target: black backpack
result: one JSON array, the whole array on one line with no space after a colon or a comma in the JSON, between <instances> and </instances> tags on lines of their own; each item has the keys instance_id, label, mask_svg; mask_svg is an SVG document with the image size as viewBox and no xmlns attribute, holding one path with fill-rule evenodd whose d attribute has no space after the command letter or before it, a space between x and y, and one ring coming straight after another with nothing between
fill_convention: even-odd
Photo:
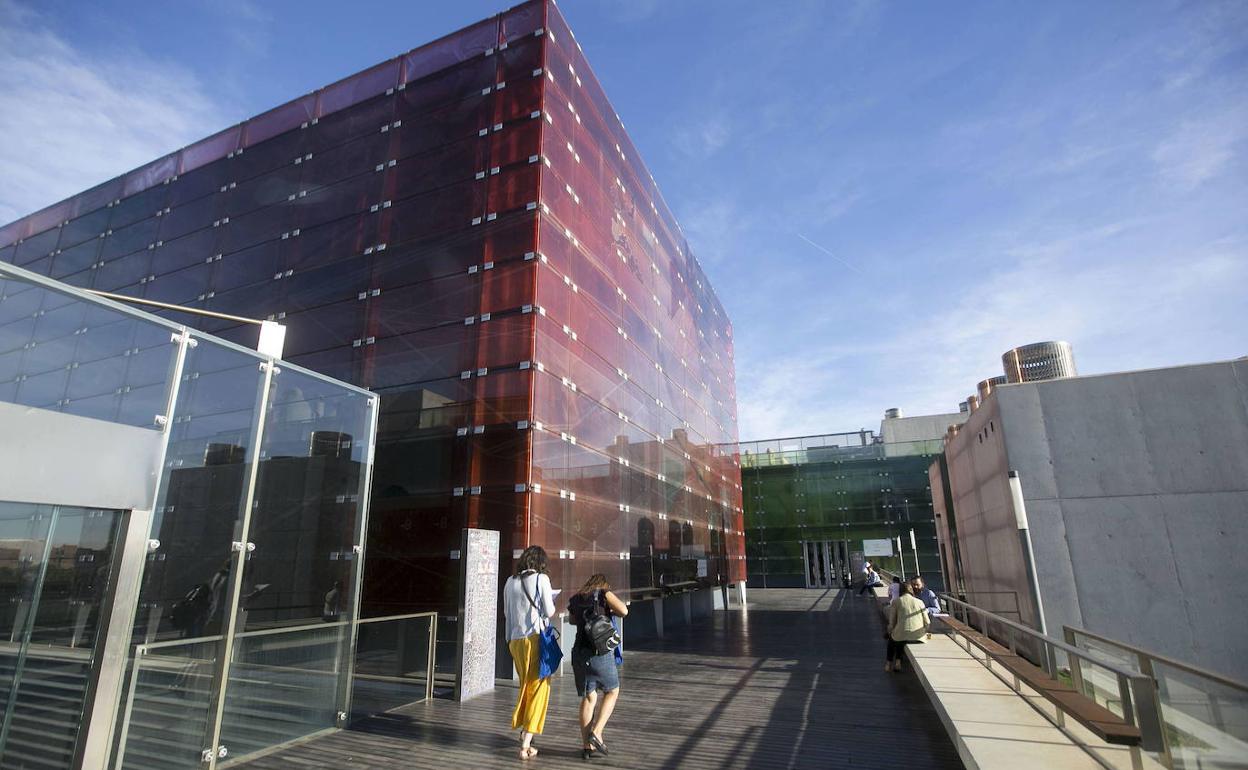
<instances>
[{"instance_id":1,"label":"black backpack","mask_svg":"<svg viewBox=\"0 0 1248 770\"><path fill-rule=\"evenodd\" d=\"M584 630L585 636L593 647L595 655L602 655L613 652L621 643L622 639L619 632L614 626L607 614L603 610L602 597L599 592L593 596L589 605L582 612L582 626Z\"/></svg>"}]
</instances>

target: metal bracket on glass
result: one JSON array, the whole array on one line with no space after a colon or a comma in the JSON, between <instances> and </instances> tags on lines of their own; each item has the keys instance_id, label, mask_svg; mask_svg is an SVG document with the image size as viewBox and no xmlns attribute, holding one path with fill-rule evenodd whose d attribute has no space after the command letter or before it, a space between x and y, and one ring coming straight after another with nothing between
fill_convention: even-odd
<instances>
[{"instance_id":1,"label":"metal bracket on glass","mask_svg":"<svg viewBox=\"0 0 1248 770\"><path fill-rule=\"evenodd\" d=\"M161 542L159 539L149 539L147 543L147 550L150 552L154 552L160 548Z\"/></svg>"},{"instance_id":2,"label":"metal bracket on glass","mask_svg":"<svg viewBox=\"0 0 1248 770\"><path fill-rule=\"evenodd\" d=\"M154 423L159 426L163 427L168 424L168 417L165 415L158 415L160 414L154 416Z\"/></svg>"}]
</instances>

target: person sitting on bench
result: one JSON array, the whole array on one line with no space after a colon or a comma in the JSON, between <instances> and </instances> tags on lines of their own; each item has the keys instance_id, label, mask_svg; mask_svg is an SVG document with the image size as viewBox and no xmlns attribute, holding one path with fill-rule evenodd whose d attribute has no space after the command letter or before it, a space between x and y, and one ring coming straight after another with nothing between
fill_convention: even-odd
<instances>
[{"instance_id":1,"label":"person sitting on bench","mask_svg":"<svg viewBox=\"0 0 1248 770\"><path fill-rule=\"evenodd\" d=\"M879 575L873 566L869 567L865 575L863 584L859 591L859 595L867 592L876 587L882 586L883 584Z\"/></svg>"}]
</instances>

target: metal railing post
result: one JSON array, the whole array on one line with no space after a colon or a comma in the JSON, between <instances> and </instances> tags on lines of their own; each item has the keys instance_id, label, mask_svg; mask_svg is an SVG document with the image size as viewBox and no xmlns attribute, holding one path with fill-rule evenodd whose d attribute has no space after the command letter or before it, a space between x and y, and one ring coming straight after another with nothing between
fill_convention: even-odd
<instances>
[{"instance_id":1,"label":"metal railing post","mask_svg":"<svg viewBox=\"0 0 1248 770\"><path fill-rule=\"evenodd\" d=\"M263 372L254 412L256 422L248 452L250 465L247 469L246 485L235 530L236 539L232 544L232 564L228 580L222 632L211 704L208 712L209 720L205 734L206 742L202 755L208 770L215 770L218 759L224 759L228 754L226 747L220 745L220 740L235 640L239 622L239 606L246 563L250 530L262 453L263 442L272 382L277 368L272 358L258 365Z\"/></svg>"},{"instance_id":2,"label":"metal railing post","mask_svg":"<svg viewBox=\"0 0 1248 770\"><path fill-rule=\"evenodd\" d=\"M426 691L425 700L432 700L434 692L434 683L436 660L437 616L435 612L430 619L429 634Z\"/></svg>"},{"instance_id":3,"label":"metal railing post","mask_svg":"<svg viewBox=\"0 0 1248 770\"><path fill-rule=\"evenodd\" d=\"M1072 685L1077 692L1086 695L1084 685L1080 660L1079 655L1069 655L1069 662ZM1076 638L1074 630L1068 626L1063 626L1063 633L1064 641L1069 645L1077 648Z\"/></svg>"},{"instance_id":4,"label":"metal railing post","mask_svg":"<svg viewBox=\"0 0 1248 770\"><path fill-rule=\"evenodd\" d=\"M1141 747L1146 750L1160 753L1163 764L1168 768L1174 765L1165 728L1161 707L1158 684L1154 675L1152 663L1142 654L1139 658L1141 675L1132 679L1130 685L1136 713L1136 723L1141 731Z\"/></svg>"},{"instance_id":5,"label":"metal railing post","mask_svg":"<svg viewBox=\"0 0 1248 770\"><path fill-rule=\"evenodd\" d=\"M354 671L358 645L358 622L360 613L363 571L375 454L375 446L380 405L378 396L374 395L368 401L370 413L369 417L370 431L368 449L363 470L362 487L354 537L351 585L351 605L348 625L345 630L347 637L345 660L340 670L338 716L337 723L342 727L349 719L353 689Z\"/></svg>"}]
</instances>

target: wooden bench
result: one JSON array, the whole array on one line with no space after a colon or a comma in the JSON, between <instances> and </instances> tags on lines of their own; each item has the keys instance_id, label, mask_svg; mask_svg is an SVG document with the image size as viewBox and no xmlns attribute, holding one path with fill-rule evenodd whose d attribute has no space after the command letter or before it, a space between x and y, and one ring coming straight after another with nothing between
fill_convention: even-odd
<instances>
[{"instance_id":1,"label":"wooden bench","mask_svg":"<svg viewBox=\"0 0 1248 770\"><path fill-rule=\"evenodd\" d=\"M1141 730L1087 697L1070 686L1051 677L1043 670L980 632L951 617L945 617L944 622L957 633L976 646L1016 678L1016 683L1023 683L1057 706L1060 712L1070 716L1107 743L1126 746L1138 746L1142 739Z\"/></svg>"}]
</instances>

